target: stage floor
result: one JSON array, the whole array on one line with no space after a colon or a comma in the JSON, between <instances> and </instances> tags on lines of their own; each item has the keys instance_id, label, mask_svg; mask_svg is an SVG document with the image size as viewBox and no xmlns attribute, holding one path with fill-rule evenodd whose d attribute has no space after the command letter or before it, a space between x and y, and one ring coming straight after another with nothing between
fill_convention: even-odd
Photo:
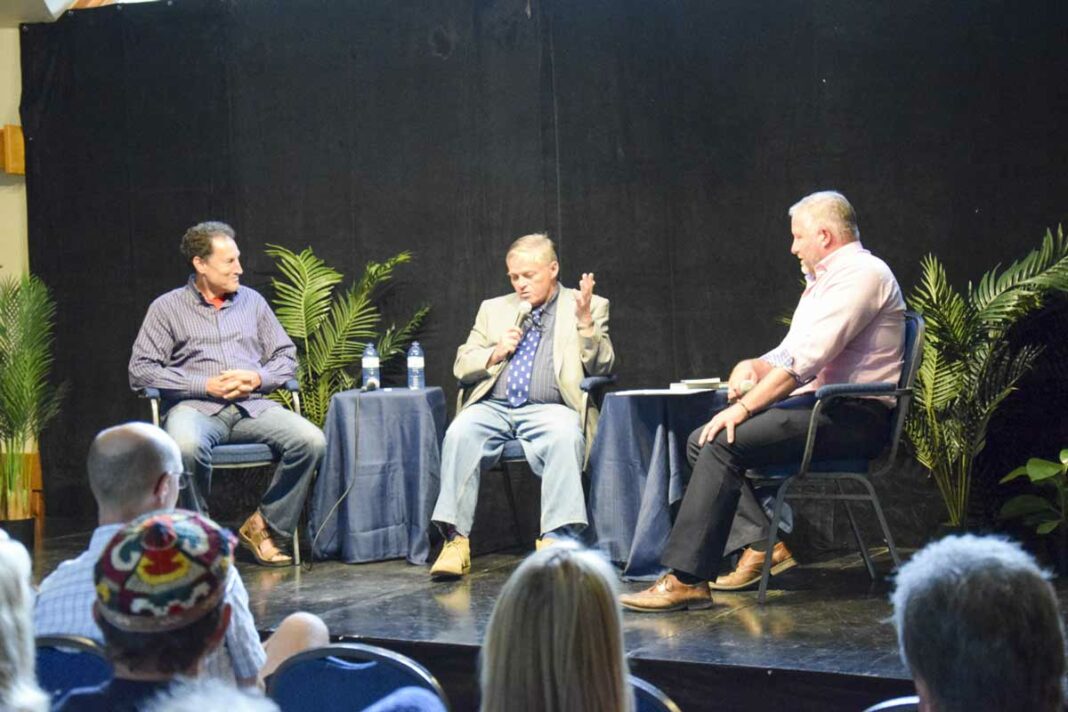
<instances>
[{"instance_id":1,"label":"stage floor","mask_svg":"<svg viewBox=\"0 0 1068 712\"><path fill-rule=\"evenodd\" d=\"M892 627L886 621L890 613L887 582L871 583L857 554L845 554L817 562L808 562L774 579L766 606L758 606L755 592L717 593L712 610L655 615L624 612L626 646L633 672L658 684L686 709L862 709L869 703L911 691L911 684L898 656ZM272 629L285 615L300 609L321 615L336 638L382 644L417 658L440 677L456 710L474 709L477 697L477 653L497 594L525 553L517 550L474 557L472 574L459 582L431 582L427 569L398 560L360 565L316 561L310 568L266 569L242 558L238 565L249 591L252 610L262 631ZM34 561L37 579L85 547L92 527L89 523L50 522ZM873 553L881 572L890 569L886 549ZM637 590L643 584L622 584L626 590Z\"/></svg>"}]
</instances>

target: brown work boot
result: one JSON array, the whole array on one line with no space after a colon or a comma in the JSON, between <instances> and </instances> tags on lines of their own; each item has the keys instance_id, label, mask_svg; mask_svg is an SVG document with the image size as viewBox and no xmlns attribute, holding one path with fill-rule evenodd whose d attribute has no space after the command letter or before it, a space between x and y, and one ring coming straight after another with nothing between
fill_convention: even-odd
<instances>
[{"instance_id":1,"label":"brown work boot","mask_svg":"<svg viewBox=\"0 0 1068 712\"><path fill-rule=\"evenodd\" d=\"M458 578L469 572L471 567L470 542L467 537L458 534L445 543L430 571L431 577L435 579L453 579Z\"/></svg>"},{"instance_id":2,"label":"brown work boot","mask_svg":"<svg viewBox=\"0 0 1068 712\"><path fill-rule=\"evenodd\" d=\"M758 583L760 579L765 559L765 552L754 551L751 547L745 549L741 556L737 567L731 573L719 576L715 581L709 582L709 588L713 590L730 591L745 589ZM778 541L772 551L772 558L771 575L776 575L796 566L796 562L792 555L783 542Z\"/></svg>"},{"instance_id":3,"label":"brown work boot","mask_svg":"<svg viewBox=\"0 0 1068 712\"><path fill-rule=\"evenodd\" d=\"M289 566L293 563L292 557L284 552L276 545L266 522L257 509L245 522L240 528L238 533L240 542L248 549L259 564L272 567Z\"/></svg>"},{"instance_id":4,"label":"brown work boot","mask_svg":"<svg viewBox=\"0 0 1068 712\"><path fill-rule=\"evenodd\" d=\"M619 601L625 608L642 612L664 612L689 609L690 610L705 609L711 607L713 603L706 581L691 585L683 584L674 574L669 573L661 576L655 584L644 591L621 595Z\"/></svg>"}]
</instances>

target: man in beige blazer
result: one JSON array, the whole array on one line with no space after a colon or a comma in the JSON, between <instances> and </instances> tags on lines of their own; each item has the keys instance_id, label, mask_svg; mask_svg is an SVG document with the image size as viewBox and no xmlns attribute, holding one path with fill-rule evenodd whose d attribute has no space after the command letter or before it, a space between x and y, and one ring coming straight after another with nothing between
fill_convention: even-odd
<instances>
[{"instance_id":1,"label":"man in beige blazer","mask_svg":"<svg viewBox=\"0 0 1068 712\"><path fill-rule=\"evenodd\" d=\"M458 414L446 432L442 453L441 488L432 518L447 540L430 573L435 578L455 578L470 571L469 535L473 522L481 470L499 459L505 441L518 437L531 468L542 478L541 547L551 541L553 533L560 535L587 525L581 471L598 417L579 385L584 376L610 374L616 361L608 333L609 301L593 294L594 274L583 274L577 291L561 287L558 282L559 265L553 242L544 234L521 236L510 247L505 260L514 293L483 301L466 342L458 350L453 372L465 387L461 393Z\"/></svg>"}]
</instances>

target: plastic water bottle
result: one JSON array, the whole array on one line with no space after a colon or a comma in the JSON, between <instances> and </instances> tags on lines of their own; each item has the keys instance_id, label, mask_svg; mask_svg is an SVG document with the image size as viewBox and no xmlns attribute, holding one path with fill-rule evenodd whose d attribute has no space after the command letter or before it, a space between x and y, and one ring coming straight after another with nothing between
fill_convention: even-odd
<instances>
[{"instance_id":1,"label":"plastic water bottle","mask_svg":"<svg viewBox=\"0 0 1068 712\"><path fill-rule=\"evenodd\" d=\"M380 362L379 355L373 342L368 342L365 347L361 360L363 391L376 389L381 386L380 375Z\"/></svg>"},{"instance_id":2,"label":"plastic water bottle","mask_svg":"<svg viewBox=\"0 0 1068 712\"><path fill-rule=\"evenodd\" d=\"M408 388L413 390L425 388L426 384L425 379L425 364L424 353L418 341L414 341L408 350L407 355L407 376Z\"/></svg>"}]
</instances>

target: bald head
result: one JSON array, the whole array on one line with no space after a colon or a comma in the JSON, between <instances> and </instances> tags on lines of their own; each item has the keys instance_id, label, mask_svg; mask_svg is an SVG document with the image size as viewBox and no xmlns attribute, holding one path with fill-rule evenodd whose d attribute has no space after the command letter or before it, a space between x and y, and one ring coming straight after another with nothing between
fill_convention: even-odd
<instances>
[{"instance_id":1,"label":"bald head","mask_svg":"<svg viewBox=\"0 0 1068 712\"><path fill-rule=\"evenodd\" d=\"M89 451L87 464L90 486L103 516L107 512L124 512L123 520L158 507L163 504L153 500L162 474L182 473L182 461L178 445L165 431L148 423L130 422L103 430L94 439Z\"/></svg>"}]
</instances>

